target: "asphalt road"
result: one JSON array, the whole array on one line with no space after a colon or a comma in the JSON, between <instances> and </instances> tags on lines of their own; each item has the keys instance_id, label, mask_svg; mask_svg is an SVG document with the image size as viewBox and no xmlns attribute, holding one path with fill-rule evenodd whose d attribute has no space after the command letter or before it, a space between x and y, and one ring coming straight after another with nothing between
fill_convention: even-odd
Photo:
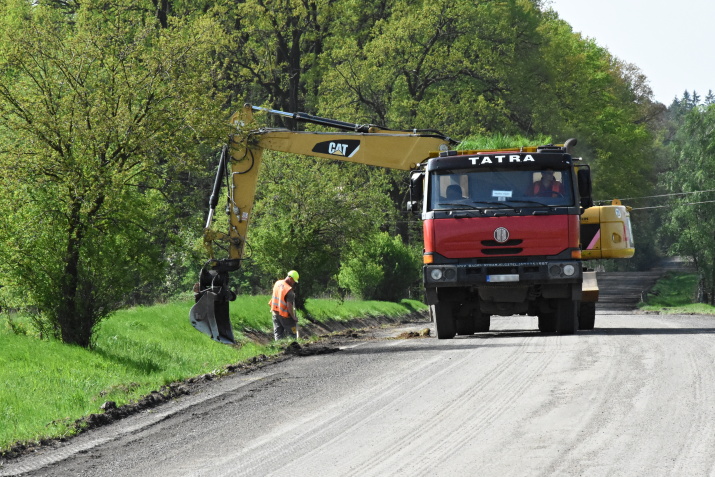
<instances>
[{"instance_id":1,"label":"asphalt road","mask_svg":"<svg viewBox=\"0 0 715 477\"><path fill-rule=\"evenodd\" d=\"M432 475L526 476L545 475L611 476L714 475L715 467L715 317L637 314L613 308L597 312L596 330L569 336L539 334L533 317L492 317L492 332L448 340L431 338L391 339L406 328L375 332L374 336L344 341L337 353L292 358L247 374L237 374L212 382L200 391L146 412L84 434L67 443L4 464L0 475L65 476L267 476L401 476ZM421 323L407 328L417 330L429 325Z\"/></svg>"}]
</instances>

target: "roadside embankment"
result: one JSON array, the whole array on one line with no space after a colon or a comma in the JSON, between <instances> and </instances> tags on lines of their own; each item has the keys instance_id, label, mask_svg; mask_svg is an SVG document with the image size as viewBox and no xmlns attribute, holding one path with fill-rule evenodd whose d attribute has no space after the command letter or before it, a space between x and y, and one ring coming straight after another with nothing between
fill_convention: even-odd
<instances>
[{"instance_id":1,"label":"roadside embankment","mask_svg":"<svg viewBox=\"0 0 715 477\"><path fill-rule=\"evenodd\" d=\"M427 310L416 311L400 316L389 316L385 315L371 316L370 315L346 320L337 320L329 319L320 321L308 319L300 319L298 329L300 338L304 339L326 335L338 332L343 332L354 329L372 328L384 326L388 326L414 322L416 323L429 321L429 315ZM273 341L273 334L251 329L243 329L243 335L260 344L266 344Z\"/></svg>"}]
</instances>

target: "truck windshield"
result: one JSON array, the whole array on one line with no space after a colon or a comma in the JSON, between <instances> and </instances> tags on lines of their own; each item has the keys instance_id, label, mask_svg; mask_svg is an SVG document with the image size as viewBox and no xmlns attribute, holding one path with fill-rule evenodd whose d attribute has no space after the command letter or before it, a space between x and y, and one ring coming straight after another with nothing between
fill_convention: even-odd
<instances>
[{"instance_id":1,"label":"truck windshield","mask_svg":"<svg viewBox=\"0 0 715 477\"><path fill-rule=\"evenodd\" d=\"M574 196L569 170L538 169L528 170L523 169L493 170L456 169L434 171L430 180L430 210L436 210L486 208L539 207L548 206L574 206Z\"/></svg>"}]
</instances>

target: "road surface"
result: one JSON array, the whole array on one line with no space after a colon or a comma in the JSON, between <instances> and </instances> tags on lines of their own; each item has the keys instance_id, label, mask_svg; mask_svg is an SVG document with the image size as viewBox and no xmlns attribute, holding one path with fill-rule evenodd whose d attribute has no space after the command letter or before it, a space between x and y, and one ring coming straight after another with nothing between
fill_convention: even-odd
<instances>
[{"instance_id":1,"label":"road surface","mask_svg":"<svg viewBox=\"0 0 715 477\"><path fill-rule=\"evenodd\" d=\"M374 338L346 339L336 353L292 358L246 374L237 374L212 382L200 391L146 412L84 434L67 443L7 462L0 470L0 475L58 476L396 476L553 476L608 476L715 475L715 318L702 316L638 314L613 308L597 313L595 330L571 336L539 334L535 317L492 317L492 332L448 340L431 338L393 339L407 327L375 332ZM430 324L418 323L408 327L416 331Z\"/></svg>"}]
</instances>

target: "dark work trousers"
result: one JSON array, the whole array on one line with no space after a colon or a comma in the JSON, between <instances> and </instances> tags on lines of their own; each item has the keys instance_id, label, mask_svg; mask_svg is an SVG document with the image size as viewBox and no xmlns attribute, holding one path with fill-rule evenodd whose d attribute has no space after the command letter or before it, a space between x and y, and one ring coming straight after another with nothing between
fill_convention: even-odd
<instances>
[{"instance_id":1,"label":"dark work trousers","mask_svg":"<svg viewBox=\"0 0 715 477\"><path fill-rule=\"evenodd\" d=\"M277 313L272 314L275 341L288 337L293 339L297 339L297 321L290 318L286 318Z\"/></svg>"}]
</instances>

